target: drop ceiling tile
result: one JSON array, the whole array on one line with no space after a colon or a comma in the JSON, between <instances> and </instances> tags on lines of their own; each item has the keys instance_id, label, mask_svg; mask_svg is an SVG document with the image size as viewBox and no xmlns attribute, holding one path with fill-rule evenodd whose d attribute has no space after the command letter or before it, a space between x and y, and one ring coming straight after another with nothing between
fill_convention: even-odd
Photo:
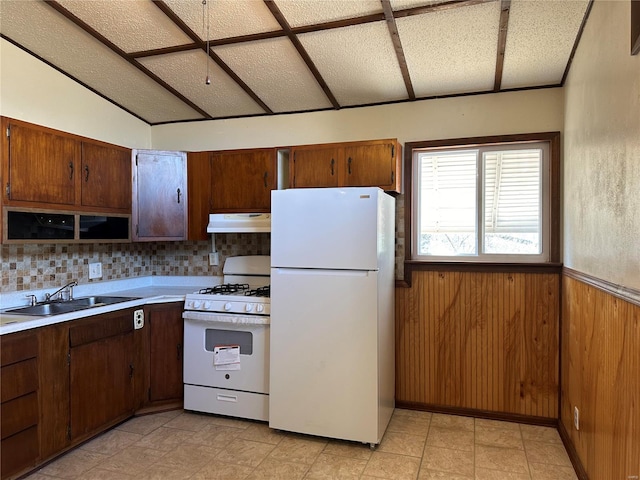
<instances>
[{"instance_id":1,"label":"drop ceiling tile","mask_svg":"<svg viewBox=\"0 0 640 480\"><path fill-rule=\"evenodd\" d=\"M502 88L512 88L542 85L555 85L561 82L578 32L588 5L588 0L575 1L567 0L561 2L542 0L513 0L511 4L502 81Z\"/></svg>"},{"instance_id":2,"label":"drop ceiling tile","mask_svg":"<svg viewBox=\"0 0 640 480\"><path fill-rule=\"evenodd\" d=\"M500 11L500 2L486 3L400 18L396 22L415 93L417 97L427 97L439 95L487 91L492 90L494 81Z\"/></svg>"},{"instance_id":3,"label":"drop ceiling tile","mask_svg":"<svg viewBox=\"0 0 640 480\"><path fill-rule=\"evenodd\" d=\"M450 0L390 0L391 7L395 11L424 6L431 6L443 3L448 3Z\"/></svg>"},{"instance_id":4,"label":"drop ceiling tile","mask_svg":"<svg viewBox=\"0 0 640 480\"><path fill-rule=\"evenodd\" d=\"M380 0L275 0L276 4L287 20L291 27L298 27L304 25L312 25L341 20L349 18L369 15L383 12Z\"/></svg>"},{"instance_id":5,"label":"drop ceiling tile","mask_svg":"<svg viewBox=\"0 0 640 480\"><path fill-rule=\"evenodd\" d=\"M208 6L209 30L210 40L254 34L281 30L280 26L262 0L209 0L203 11L203 5L201 0L164 0L167 4L201 39L206 40L207 21L203 23L203 12L206 19Z\"/></svg>"},{"instance_id":6,"label":"drop ceiling tile","mask_svg":"<svg viewBox=\"0 0 640 480\"><path fill-rule=\"evenodd\" d=\"M216 64L210 59L208 63L211 84L206 86L205 81L207 73L207 54L200 49L186 52L175 53L159 56L140 58L140 62L174 88L178 90L198 106L215 118L234 116L264 114L264 110L232 79Z\"/></svg>"},{"instance_id":7,"label":"drop ceiling tile","mask_svg":"<svg viewBox=\"0 0 640 480\"><path fill-rule=\"evenodd\" d=\"M57 0L61 5L101 34L110 41L126 52L134 52L192 43L191 39L156 6L149 0Z\"/></svg>"},{"instance_id":8,"label":"drop ceiling tile","mask_svg":"<svg viewBox=\"0 0 640 480\"><path fill-rule=\"evenodd\" d=\"M331 104L293 45L286 37L265 40L220 46L214 48L215 52L262 100L273 112L289 112L331 108Z\"/></svg>"},{"instance_id":9,"label":"drop ceiling tile","mask_svg":"<svg viewBox=\"0 0 640 480\"><path fill-rule=\"evenodd\" d=\"M83 30L66 20L63 16L42 2L3 0L0 4L2 11L2 22L0 30L3 34L118 104L133 112L150 123L154 123L203 118L201 115L143 73L89 35Z\"/></svg>"},{"instance_id":10,"label":"drop ceiling tile","mask_svg":"<svg viewBox=\"0 0 640 480\"><path fill-rule=\"evenodd\" d=\"M408 96L386 22L375 22L366 24L299 35L300 40L340 105L344 106L351 105L376 103L406 99Z\"/></svg>"}]
</instances>

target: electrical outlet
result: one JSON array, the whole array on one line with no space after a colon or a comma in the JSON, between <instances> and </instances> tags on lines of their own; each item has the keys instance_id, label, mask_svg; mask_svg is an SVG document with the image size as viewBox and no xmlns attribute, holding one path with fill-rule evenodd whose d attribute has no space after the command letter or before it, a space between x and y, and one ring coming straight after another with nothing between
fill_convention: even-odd
<instances>
[{"instance_id":1,"label":"electrical outlet","mask_svg":"<svg viewBox=\"0 0 640 480\"><path fill-rule=\"evenodd\" d=\"M89 266L89 279L93 279L102 278L102 265L99 261L95 263L90 263Z\"/></svg>"},{"instance_id":2,"label":"electrical outlet","mask_svg":"<svg viewBox=\"0 0 640 480\"><path fill-rule=\"evenodd\" d=\"M215 266L219 265L219 253L217 252L211 252L213 253L209 253L209 265L211 266Z\"/></svg>"},{"instance_id":3,"label":"electrical outlet","mask_svg":"<svg viewBox=\"0 0 640 480\"><path fill-rule=\"evenodd\" d=\"M573 418L574 428L577 430L579 430L579 410L577 406L574 406Z\"/></svg>"},{"instance_id":4,"label":"electrical outlet","mask_svg":"<svg viewBox=\"0 0 640 480\"><path fill-rule=\"evenodd\" d=\"M134 329L140 329L144 327L144 311L141 309L134 311Z\"/></svg>"}]
</instances>

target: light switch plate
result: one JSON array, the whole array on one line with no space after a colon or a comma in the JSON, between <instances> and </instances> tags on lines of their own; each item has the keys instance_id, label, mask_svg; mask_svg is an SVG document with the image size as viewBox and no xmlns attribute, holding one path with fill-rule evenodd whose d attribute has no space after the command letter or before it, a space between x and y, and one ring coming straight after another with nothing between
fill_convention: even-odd
<instances>
[{"instance_id":1,"label":"light switch plate","mask_svg":"<svg viewBox=\"0 0 640 480\"><path fill-rule=\"evenodd\" d=\"M139 309L134 311L134 329L140 329L144 327L144 311L141 309Z\"/></svg>"}]
</instances>

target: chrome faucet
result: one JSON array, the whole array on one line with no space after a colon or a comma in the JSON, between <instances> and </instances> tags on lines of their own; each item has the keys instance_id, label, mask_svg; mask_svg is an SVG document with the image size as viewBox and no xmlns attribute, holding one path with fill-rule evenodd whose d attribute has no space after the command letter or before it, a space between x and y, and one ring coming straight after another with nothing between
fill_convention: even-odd
<instances>
[{"instance_id":1,"label":"chrome faucet","mask_svg":"<svg viewBox=\"0 0 640 480\"><path fill-rule=\"evenodd\" d=\"M49 293L45 294L45 302L50 302L55 300L56 295L59 296L57 300L73 300L73 287L77 285L77 281L72 281L55 291L54 293L50 294ZM68 293L68 297L65 299L63 293L66 289Z\"/></svg>"}]
</instances>

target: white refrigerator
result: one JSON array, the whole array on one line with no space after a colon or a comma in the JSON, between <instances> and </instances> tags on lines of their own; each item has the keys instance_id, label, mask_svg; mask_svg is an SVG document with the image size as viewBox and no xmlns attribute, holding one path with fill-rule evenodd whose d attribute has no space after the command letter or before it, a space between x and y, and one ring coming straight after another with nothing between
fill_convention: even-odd
<instances>
[{"instance_id":1,"label":"white refrigerator","mask_svg":"<svg viewBox=\"0 0 640 480\"><path fill-rule=\"evenodd\" d=\"M393 411L395 383L394 358L394 289L395 199L378 188L344 188L293 189L272 191L271 256L271 297L269 426L276 429L373 444L380 443Z\"/></svg>"}]
</instances>

